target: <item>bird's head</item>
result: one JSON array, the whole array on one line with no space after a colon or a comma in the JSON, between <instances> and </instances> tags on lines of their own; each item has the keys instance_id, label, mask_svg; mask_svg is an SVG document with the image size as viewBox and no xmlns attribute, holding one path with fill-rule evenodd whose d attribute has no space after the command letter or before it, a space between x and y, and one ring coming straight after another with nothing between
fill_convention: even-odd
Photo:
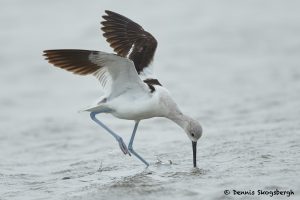
<instances>
[{"instance_id":1,"label":"bird's head","mask_svg":"<svg viewBox=\"0 0 300 200\"><path fill-rule=\"evenodd\" d=\"M186 127L185 126L185 131L192 142L197 142L198 140L202 135L202 128L199 122L193 119L190 119Z\"/></svg>"},{"instance_id":2,"label":"bird's head","mask_svg":"<svg viewBox=\"0 0 300 200\"><path fill-rule=\"evenodd\" d=\"M185 131L192 142L193 156L193 166L195 167L197 166L196 161L197 146L197 142L202 135L202 128L199 122L193 119L190 119L185 128Z\"/></svg>"}]
</instances>

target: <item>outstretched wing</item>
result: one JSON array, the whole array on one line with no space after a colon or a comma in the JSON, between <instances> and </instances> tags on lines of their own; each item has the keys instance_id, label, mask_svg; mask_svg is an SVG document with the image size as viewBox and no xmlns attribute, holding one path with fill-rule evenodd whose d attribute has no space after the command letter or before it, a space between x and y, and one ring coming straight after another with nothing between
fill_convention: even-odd
<instances>
[{"instance_id":1,"label":"outstretched wing","mask_svg":"<svg viewBox=\"0 0 300 200\"><path fill-rule=\"evenodd\" d=\"M99 51L79 50L75 49L61 49L57 50L45 50L44 55L47 61L57 67L61 68L74 73L74 74L85 75L92 74L98 78L101 84L105 90L107 97L115 97L125 92L144 93L144 94L149 93L147 87L138 75L133 63L131 60L116 55L103 52Z\"/></svg>"},{"instance_id":2,"label":"outstretched wing","mask_svg":"<svg viewBox=\"0 0 300 200\"><path fill-rule=\"evenodd\" d=\"M133 61L138 74L147 75L153 72L150 70L146 70L153 59L157 46L157 42L155 38L151 34L146 31L139 25L126 17L114 12L106 10L107 15L103 15L104 21L100 23L104 26L101 28L104 32L103 35L117 54L123 57L127 57Z\"/></svg>"}]
</instances>

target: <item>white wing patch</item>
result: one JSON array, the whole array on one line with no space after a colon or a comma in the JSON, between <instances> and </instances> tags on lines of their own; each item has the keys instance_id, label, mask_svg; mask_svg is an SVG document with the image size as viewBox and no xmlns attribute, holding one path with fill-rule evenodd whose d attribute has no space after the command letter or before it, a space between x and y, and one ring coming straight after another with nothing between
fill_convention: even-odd
<instances>
[{"instance_id":1,"label":"white wing patch","mask_svg":"<svg viewBox=\"0 0 300 200\"><path fill-rule=\"evenodd\" d=\"M99 52L92 52L89 56L89 60L94 63L102 67L93 74L97 77L104 89L104 91L108 98L113 98L125 92L129 94L135 94L142 93L147 94L148 92L147 86L142 80L139 76L136 70L132 61L126 58L116 55L98 51Z\"/></svg>"},{"instance_id":2,"label":"white wing patch","mask_svg":"<svg viewBox=\"0 0 300 200\"><path fill-rule=\"evenodd\" d=\"M106 67L102 67L104 68L101 68L93 74L99 81L104 91L105 95L109 95L109 93L111 90L112 81L111 76L110 76L108 71L107 71Z\"/></svg>"}]
</instances>

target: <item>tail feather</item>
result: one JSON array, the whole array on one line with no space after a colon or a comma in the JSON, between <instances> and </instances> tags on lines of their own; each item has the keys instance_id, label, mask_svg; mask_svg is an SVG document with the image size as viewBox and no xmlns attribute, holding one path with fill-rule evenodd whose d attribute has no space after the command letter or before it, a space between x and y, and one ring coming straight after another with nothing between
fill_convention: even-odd
<instances>
[{"instance_id":1,"label":"tail feather","mask_svg":"<svg viewBox=\"0 0 300 200\"><path fill-rule=\"evenodd\" d=\"M96 105L94 106L89 106L84 108L80 110L79 109L79 113L84 112L94 112L99 110L99 106L100 107L102 106Z\"/></svg>"}]
</instances>

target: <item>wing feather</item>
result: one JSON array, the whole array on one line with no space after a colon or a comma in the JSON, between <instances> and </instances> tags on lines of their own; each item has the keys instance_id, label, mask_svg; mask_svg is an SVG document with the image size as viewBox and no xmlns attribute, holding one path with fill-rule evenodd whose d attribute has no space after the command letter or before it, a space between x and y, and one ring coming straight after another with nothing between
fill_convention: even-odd
<instances>
[{"instance_id":1,"label":"wing feather","mask_svg":"<svg viewBox=\"0 0 300 200\"><path fill-rule=\"evenodd\" d=\"M135 93L141 92L146 94L147 88L141 79L138 75L133 63L131 60L116 55L98 51L81 50L73 49L61 49L57 50L45 50L44 55L47 61L57 67L61 68L79 75L94 75L100 82L106 93L110 97L114 97L119 95L126 91L127 92L133 91Z\"/></svg>"},{"instance_id":2,"label":"wing feather","mask_svg":"<svg viewBox=\"0 0 300 200\"><path fill-rule=\"evenodd\" d=\"M147 68L152 61L157 47L157 42L155 38L148 32L143 29L140 25L129 19L117 13L110 11L106 10L106 15L102 16L105 21L100 22L104 26L101 28L104 32L103 36L105 37L107 41L117 54L124 57L127 57L133 61L136 69L139 75L145 68Z\"/></svg>"}]
</instances>

